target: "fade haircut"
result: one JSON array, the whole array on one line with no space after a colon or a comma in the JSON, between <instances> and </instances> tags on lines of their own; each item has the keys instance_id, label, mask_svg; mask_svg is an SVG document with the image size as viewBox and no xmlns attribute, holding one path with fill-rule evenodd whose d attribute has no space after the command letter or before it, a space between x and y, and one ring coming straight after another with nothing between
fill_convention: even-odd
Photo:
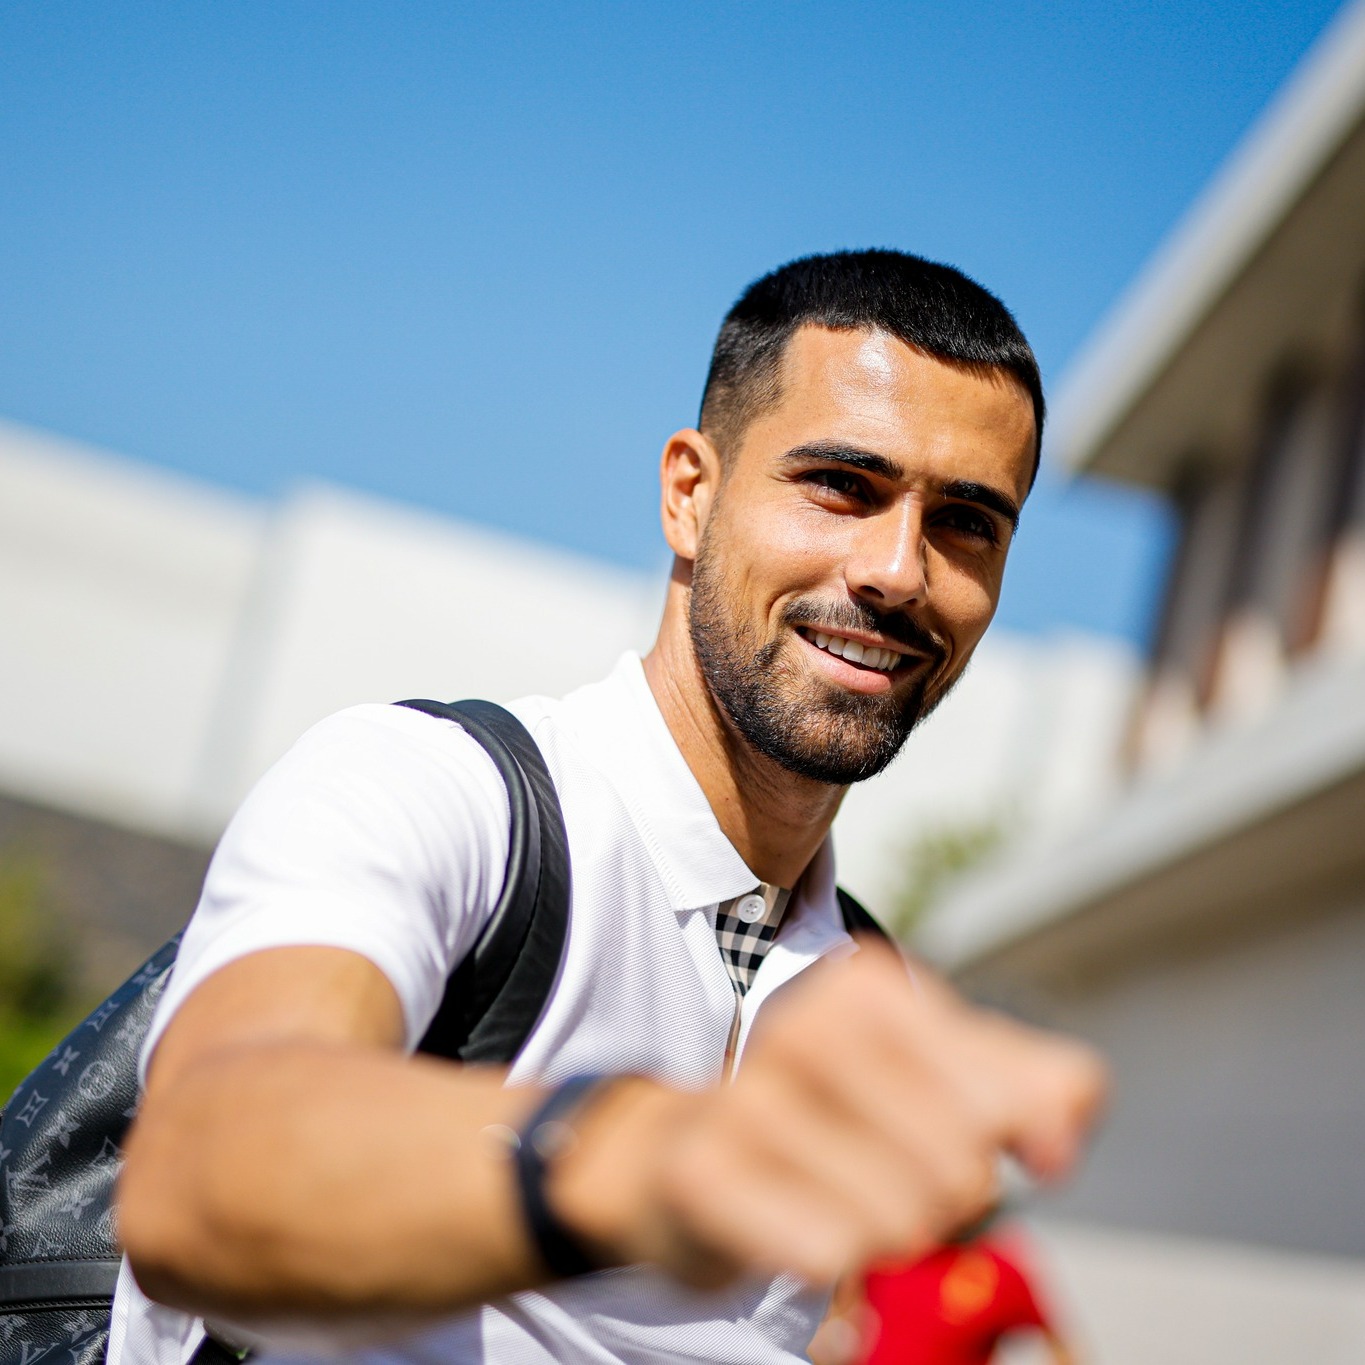
<instances>
[{"instance_id":1,"label":"fade haircut","mask_svg":"<svg viewBox=\"0 0 1365 1365\"><path fill-rule=\"evenodd\" d=\"M891 249L812 255L784 265L752 284L727 313L717 338L702 399L699 426L725 455L737 448L749 423L780 398L782 362L788 341L801 325L814 325L837 330L878 329L935 358L983 374L1007 373L1020 383L1031 399L1035 421L1034 478L1037 472L1045 407L1038 363L1013 316L1000 300L955 268Z\"/></svg>"}]
</instances>

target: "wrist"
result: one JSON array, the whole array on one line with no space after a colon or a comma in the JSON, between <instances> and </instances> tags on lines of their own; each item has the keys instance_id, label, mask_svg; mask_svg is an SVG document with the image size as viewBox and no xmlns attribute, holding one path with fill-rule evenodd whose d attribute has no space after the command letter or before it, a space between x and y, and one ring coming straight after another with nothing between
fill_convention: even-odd
<instances>
[{"instance_id":1,"label":"wrist","mask_svg":"<svg viewBox=\"0 0 1365 1365\"><path fill-rule=\"evenodd\" d=\"M617 1080L613 1076L588 1073L571 1077L550 1088L509 1142L522 1224L541 1265L556 1279L572 1278L607 1268L608 1262L562 1219L549 1198L548 1187L551 1172L579 1143L577 1124L586 1108Z\"/></svg>"},{"instance_id":2,"label":"wrist","mask_svg":"<svg viewBox=\"0 0 1365 1365\"><path fill-rule=\"evenodd\" d=\"M660 1155L694 1097L640 1076L615 1077L588 1097L572 1121L575 1141L549 1167L545 1183L546 1199L558 1219L602 1268L649 1259Z\"/></svg>"}]
</instances>

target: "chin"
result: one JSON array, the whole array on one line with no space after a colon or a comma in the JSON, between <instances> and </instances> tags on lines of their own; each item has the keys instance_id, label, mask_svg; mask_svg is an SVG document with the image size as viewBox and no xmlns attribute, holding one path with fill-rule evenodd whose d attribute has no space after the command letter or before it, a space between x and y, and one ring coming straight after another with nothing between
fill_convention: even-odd
<instances>
[{"instance_id":1,"label":"chin","mask_svg":"<svg viewBox=\"0 0 1365 1365\"><path fill-rule=\"evenodd\" d=\"M914 727L928 713L922 684L902 695L870 696L845 692L822 679L801 690L806 696L747 696L741 706L721 698L736 727L754 749L797 776L834 786L846 786L879 774L896 758Z\"/></svg>"}]
</instances>

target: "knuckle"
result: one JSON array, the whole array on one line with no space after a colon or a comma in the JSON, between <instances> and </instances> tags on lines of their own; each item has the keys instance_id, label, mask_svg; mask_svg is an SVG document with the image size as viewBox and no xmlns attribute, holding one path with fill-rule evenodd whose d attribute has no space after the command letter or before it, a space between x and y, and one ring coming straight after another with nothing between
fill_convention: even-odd
<instances>
[{"instance_id":1,"label":"knuckle","mask_svg":"<svg viewBox=\"0 0 1365 1365\"><path fill-rule=\"evenodd\" d=\"M845 1221L831 1221L819 1229L819 1235L803 1238L801 1244L788 1254L793 1270L802 1278L812 1283L832 1283L851 1265L860 1260L868 1247L866 1238Z\"/></svg>"},{"instance_id":2,"label":"knuckle","mask_svg":"<svg viewBox=\"0 0 1365 1365\"><path fill-rule=\"evenodd\" d=\"M878 1202L874 1212L873 1225L876 1237L876 1250L897 1253L907 1246L914 1244L923 1233L925 1218L922 1198L911 1196L897 1200L884 1199Z\"/></svg>"},{"instance_id":3,"label":"knuckle","mask_svg":"<svg viewBox=\"0 0 1365 1365\"><path fill-rule=\"evenodd\" d=\"M712 1191L723 1186L727 1176L727 1167L722 1146L713 1140L709 1134L698 1134L679 1151L675 1153L659 1175L659 1201L672 1216L685 1219L706 1205Z\"/></svg>"}]
</instances>

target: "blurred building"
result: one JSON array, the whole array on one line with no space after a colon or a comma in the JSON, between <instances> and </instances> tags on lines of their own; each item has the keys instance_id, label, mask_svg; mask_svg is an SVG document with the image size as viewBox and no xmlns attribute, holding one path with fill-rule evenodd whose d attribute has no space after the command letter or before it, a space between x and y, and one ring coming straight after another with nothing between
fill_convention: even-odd
<instances>
[{"instance_id":1,"label":"blurred building","mask_svg":"<svg viewBox=\"0 0 1365 1365\"><path fill-rule=\"evenodd\" d=\"M93 983L105 985L183 924L194 904L211 844L252 782L309 724L350 703L414 696L483 696L503 701L534 692L557 695L604 674L623 650L650 646L666 576L633 572L445 517L322 485L302 487L277 502L252 499L31 430L0 424L0 864L36 862ZM1045 642L1003 635L988 642L966 680L887 774L853 793L840 823L841 872L846 884L875 905L892 910L915 837L1012 818L1028 793L1035 824L1065 824L1114 784L1113 738L1122 725L1136 662L1122 645L1080 637Z\"/></svg>"},{"instance_id":2,"label":"blurred building","mask_svg":"<svg viewBox=\"0 0 1365 1365\"><path fill-rule=\"evenodd\" d=\"M1365 1360L1365 281L1365 3L1348 6L1072 368L1057 402L1052 449L1073 471L1163 491L1179 511L1184 531L1122 757L1129 776L1122 796L1064 839L1040 842L962 888L924 927L922 945L974 987L1097 1038L1115 1061L1119 1090L1111 1125L1083 1179L1055 1210L1092 1228L1054 1231L1064 1271L1079 1287L1098 1362Z\"/></svg>"}]
</instances>

